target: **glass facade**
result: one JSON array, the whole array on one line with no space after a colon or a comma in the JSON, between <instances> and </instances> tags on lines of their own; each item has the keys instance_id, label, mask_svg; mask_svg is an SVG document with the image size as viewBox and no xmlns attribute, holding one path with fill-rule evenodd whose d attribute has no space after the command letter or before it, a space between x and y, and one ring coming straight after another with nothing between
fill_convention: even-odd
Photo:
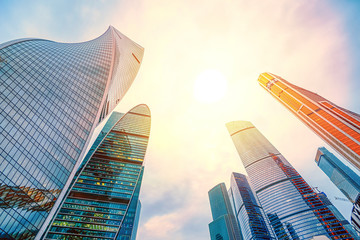
<instances>
[{"instance_id":1,"label":"glass facade","mask_svg":"<svg viewBox=\"0 0 360 240\"><path fill-rule=\"evenodd\" d=\"M280 77L270 73L261 73L258 79L260 85L299 118L304 123L347 160L360 171L360 115L340 107L320 96L314 93L299 87L288 82Z\"/></svg>"},{"instance_id":2,"label":"glass facade","mask_svg":"<svg viewBox=\"0 0 360 240\"><path fill-rule=\"evenodd\" d=\"M273 234L267 219L263 210L257 198L256 194L251 187L247 177L245 175L238 173L232 173L231 178L231 186L229 191L230 199L238 222L241 230L242 235L244 240L259 239L276 239Z\"/></svg>"},{"instance_id":3,"label":"glass facade","mask_svg":"<svg viewBox=\"0 0 360 240\"><path fill-rule=\"evenodd\" d=\"M343 192L346 197L354 204L356 198L360 192L360 178L357 174L344 164L335 156L325 148L322 147L318 149L316 156L315 161L322 170L339 189L339 190Z\"/></svg>"},{"instance_id":4,"label":"glass facade","mask_svg":"<svg viewBox=\"0 0 360 240\"><path fill-rule=\"evenodd\" d=\"M360 239L360 193L357 197L352 210L351 218L351 222L355 230L356 230L359 237Z\"/></svg>"},{"instance_id":5,"label":"glass facade","mask_svg":"<svg viewBox=\"0 0 360 240\"><path fill-rule=\"evenodd\" d=\"M208 192L213 221L209 224L209 228L211 240L217 240L221 239L226 240L241 240L241 234L238 225L236 221L226 188L225 183L220 183L213 188Z\"/></svg>"},{"instance_id":6,"label":"glass facade","mask_svg":"<svg viewBox=\"0 0 360 240\"><path fill-rule=\"evenodd\" d=\"M229 122L227 127L237 150L248 174L251 184L268 219L278 239L309 239L316 236L325 235L332 239L353 239L350 233L343 227L341 223L299 174L291 165L275 148L250 122L243 121Z\"/></svg>"},{"instance_id":7,"label":"glass facade","mask_svg":"<svg viewBox=\"0 0 360 240\"><path fill-rule=\"evenodd\" d=\"M123 116L119 115L112 115L97 139L85 162L79 170L75 179L60 209L54 218L51 226L45 239L106 239L129 240L136 237L137 223L139 219L139 196L144 167L143 162L150 131L150 112L146 105L138 105Z\"/></svg>"},{"instance_id":8,"label":"glass facade","mask_svg":"<svg viewBox=\"0 0 360 240\"><path fill-rule=\"evenodd\" d=\"M356 238L357 234L353 227L351 225L338 210L331 202L327 197L325 193L324 192L320 192L316 194L318 195L318 196L325 205L333 212L336 217L341 223L348 232L351 233L354 238Z\"/></svg>"},{"instance_id":9,"label":"glass facade","mask_svg":"<svg viewBox=\"0 0 360 240\"><path fill-rule=\"evenodd\" d=\"M82 43L61 43L38 39L25 39L12 41L0 45L0 201L0 239L33 239L38 232L42 232L64 195L65 191L85 154L90 138L97 123L108 114L125 93L135 77L142 59L143 49L111 26L103 35L94 40Z\"/></svg>"}]
</instances>

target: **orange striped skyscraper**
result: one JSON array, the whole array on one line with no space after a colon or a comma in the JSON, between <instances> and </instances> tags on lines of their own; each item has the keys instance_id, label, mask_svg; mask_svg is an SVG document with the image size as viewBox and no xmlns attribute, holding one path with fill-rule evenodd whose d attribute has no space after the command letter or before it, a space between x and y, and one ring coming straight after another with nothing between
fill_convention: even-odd
<instances>
[{"instance_id":1,"label":"orange striped skyscraper","mask_svg":"<svg viewBox=\"0 0 360 240\"><path fill-rule=\"evenodd\" d=\"M285 106L327 143L360 171L360 115L340 107L315 93L299 87L290 83L278 76L270 73L261 73L258 79L259 84Z\"/></svg>"}]
</instances>

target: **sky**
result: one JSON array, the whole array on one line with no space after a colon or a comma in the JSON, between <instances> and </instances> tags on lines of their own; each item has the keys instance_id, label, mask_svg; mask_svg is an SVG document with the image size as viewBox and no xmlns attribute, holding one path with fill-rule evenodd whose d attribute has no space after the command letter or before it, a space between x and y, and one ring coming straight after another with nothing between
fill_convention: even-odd
<instances>
[{"instance_id":1,"label":"sky","mask_svg":"<svg viewBox=\"0 0 360 240\"><path fill-rule=\"evenodd\" d=\"M209 239L208 224L212 221L207 191L222 181L229 187L230 172L245 172L225 126L227 122L238 120L251 121L289 161L311 185L325 192L346 218L350 217L351 203L335 200L335 196L345 198L315 164L314 159L317 147L324 146L334 153L328 146L258 84L257 79L261 72L271 72L282 77L292 83L316 93L347 109L360 113L360 43L360 17L358 13L360 6L358 1L333 1L313 0L309 1L279 0L198 1L178 0L167 1L161 0L103 1L84 0L80 1L21 1L0 0L0 43L19 38L33 37L48 39L60 42L82 42L98 37L111 25L145 48L144 58L137 77L116 110L125 113L137 104L146 103L152 112L152 127L145 163L145 170L141 192L142 209L138 234L139 240L162 239ZM198 79L209 71L222 75L226 85L215 86L216 101L203 101L199 95ZM206 82L202 85L206 90Z\"/></svg>"}]
</instances>

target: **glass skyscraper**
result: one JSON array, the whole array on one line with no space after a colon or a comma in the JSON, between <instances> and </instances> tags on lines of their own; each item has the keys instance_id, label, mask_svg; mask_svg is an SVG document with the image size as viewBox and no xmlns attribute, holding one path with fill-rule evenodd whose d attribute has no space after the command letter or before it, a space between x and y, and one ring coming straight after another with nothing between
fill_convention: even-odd
<instances>
[{"instance_id":1,"label":"glass skyscraper","mask_svg":"<svg viewBox=\"0 0 360 240\"><path fill-rule=\"evenodd\" d=\"M60 43L39 39L20 39L0 44L0 204L0 239L32 239L43 231L63 198L67 188L85 154L92 134L98 122L108 114L122 98L137 74L143 54L143 49L111 26L103 35L91 41L80 43Z\"/></svg>"},{"instance_id":2,"label":"glass skyscraper","mask_svg":"<svg viewBox=\"0 0 360 240\"><path fill-rule=\"evenodd\" d=\"M273 234L271 228L259 201L257 198L256 194L250 185L247 176L239 173L232 173L231 178L231 186L229 190L229 195L232 205L234 211L244 240L259 239L269 240L272 239L276 239Z\"/></svg>"},{"instance_id":3,"label":"glass skyscraper","mask_svg":"<svg viewBox=\"0 0 360 240\"><path fill-rule=\"evenodd\" d=\"M350 233L345 229L341 223L313 190L290 164L281 154L250 122L244 121L228 122L227 127L229 132L246 170L252 186L258 198L262 208L272 227L278 239L308 239L322 235L327 236L331 239L353 239Z\"/></svg>"},{"instance_id":4,"label":"glass skyscraper","mask_svg":"<svg viewBox=\"0 0 360 240\"><path fill-rule=\"evenodd\" d=\"M214 187L208 192L211 210L213 221L209 224L209 228L211 240L242 240L240 231L234 215L233 211L226 188L225 183L220 183Z\"/></svg>"},{"instance_id":5,"label":"glass skyscraper","mask_svg":"<svg viewBox=\"0 0 360 240\"><path fill-rule=\"evenodd\" d=\"M340 107L315 93L299 87L288 82L280 77L270 73L261 73L258 80L261 86L286 107L328 144L360 171L360 115Z\"/></svg>"},{"instance_id":6,"label":"glass skyscraper","mask_svg":"<svg viewBox=\"0 0 360 240\"><path fill-rule=\"evenodd\" d=\"M321 192L317 193L318 196L325 205L333 212L336 217L341 223L348 232L351 233L354 238L357 236L358 236L356 232L349 222L348 222L335 206L333 205L324 192Z\"/></svg>"},{"instance_id":7,"label":"glass skyscraper","mask_svg":"<svg viewBox=\"0 0 360 240\"><path fill-rule=\"evenodd\" d=\"M359 194L353 206L351 217L351 222L354 228L357 232L359 237L360 237L360 194Z\"/></svg>"},{"instance_id":8,"label":"glass skyscraper","mask_svg":"<svg viewBox=\"0 0 360 240\"><path fill-rule=\"evenodd\" d=\"M322 170L338 188L339 190L343 192L346 197L354 204L356 198L360 192L360 178L357 174L344 164L335 156L325 148L322 147L318 149L316 156L315 161Z\"/></svg>"},{"instance_id":9,"label":"glass skyscraper","mask_svg":"<svg viewBox=\"0 0 360 240\"><path fill-rule=\"evenodd\" d=\"M150 111L146 105L139 105L124 115L116 113L112 114L89 152L85 158L74 179L66 197L54 218L45 239L109 239L126 240L135 239L139 218L140 206L139 195L144 168L143 163L150 132Z\"/></svg>"}]
</instances>

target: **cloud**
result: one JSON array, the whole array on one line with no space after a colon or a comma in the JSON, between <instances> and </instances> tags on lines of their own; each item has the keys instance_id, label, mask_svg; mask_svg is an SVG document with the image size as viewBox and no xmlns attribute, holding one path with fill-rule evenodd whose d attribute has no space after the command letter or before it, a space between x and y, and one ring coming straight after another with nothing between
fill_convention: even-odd
<instances>
[{"instance_id":1,"label":"cloud","mask_svg":"<svg viewBox=\"0 0 360 240\"><path fill-rule=\"evenodd\" d=\"M168 236L172 235L173 232L179 229L180 225L178 224L180 219L180 216L176 213L172 213L170 214L169 214L158 216L153 217L144 224L144 227L146 231L150 233L148 237L152 238L153 239L167 239ZM172 238L175 239L177 238Z\"/></svg>"}]
</instances>

